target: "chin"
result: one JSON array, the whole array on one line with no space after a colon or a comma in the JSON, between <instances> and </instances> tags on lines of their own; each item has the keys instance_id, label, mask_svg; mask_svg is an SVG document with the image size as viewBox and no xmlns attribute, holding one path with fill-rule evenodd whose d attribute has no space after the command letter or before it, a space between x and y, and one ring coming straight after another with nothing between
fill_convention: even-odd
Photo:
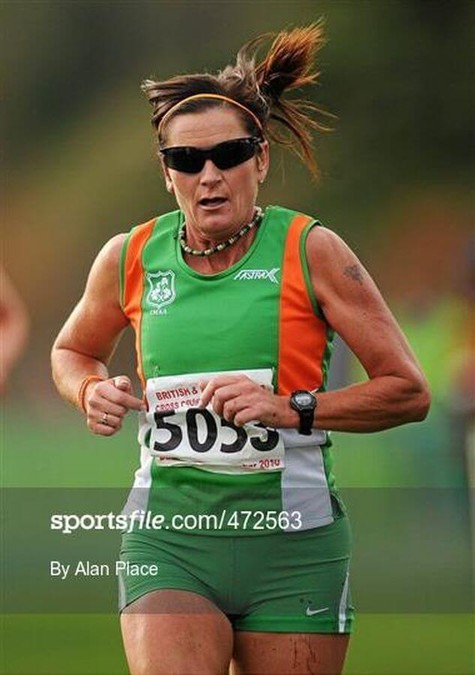
<instances>
[{"instance_id":1,"label":"chin","mask_svg":"<svg viewBox=\"0 0 475 675\"><path fill-rule=\"evenodd\" d=\"M203 233L210 234L214 233L218 230L225 229L227 232L228 228L232 231L233 214L228 211L223 209L222 211L210 212L200 214L200 218L196 220L199 224L199 228Z\"/></svg>"}]
</instances>

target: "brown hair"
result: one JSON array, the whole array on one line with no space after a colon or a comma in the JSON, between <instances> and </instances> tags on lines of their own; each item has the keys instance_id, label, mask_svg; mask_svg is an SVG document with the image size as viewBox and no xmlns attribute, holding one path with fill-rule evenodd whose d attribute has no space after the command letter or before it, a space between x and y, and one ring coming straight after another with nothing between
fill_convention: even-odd
<instances>
[{"instance_id":1,"label":"brown hair","mask_svg":"<svg viewBox=\"0 0 475 675\"><path fill-rule=\"evenodd\" d=\"M159 133L158 143L164 143L164 132L159 123L175 105L184 99L197 94L217 94L234 100L252 112L261 123L261 130L251 115L236 107L249 134L260 136L263 130L275 142L294 151L302 159L314 176L318 176L318 168L312 153L312 130L329 131L329 127L311 115L316 113L318 118L334 116L305 99L291 99L284 97L284 92L315 83L320 73L313 68L316 54L325 43L322 19L316 23L273 34L263 34L246 43L238 52L235 65L229 65L215 75L205 73L179 76L163 81L148 79L140 85L153 108L152 123ZM170 118L179 113L197 112L213 106L230 105L221 100L203 98L185 102L170 114ZM256 65L256 55L263 43L272 38L274 39L264 59Z\"/></svg>"}]
</instances>

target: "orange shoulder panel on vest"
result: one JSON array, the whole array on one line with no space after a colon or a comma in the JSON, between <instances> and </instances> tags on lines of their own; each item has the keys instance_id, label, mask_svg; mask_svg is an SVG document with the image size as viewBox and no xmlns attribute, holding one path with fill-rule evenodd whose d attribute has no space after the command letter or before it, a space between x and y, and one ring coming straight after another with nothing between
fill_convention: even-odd
<instances>
[{"instance_id":1,"label":"orange shoulder panel on vest","mask_svg":"<svg viewBox=\"0 0 475 675\"><path fill-rule=\"evenodd\" d=\"M145 380L143 375L141 341L141 328L142 310L141 305L143 293L144 279L142 260L142 256L143 250L152 232L157 219L156 218L136 227L129 238L125 259L124 280L124 292L123 303L124 311L135 329L138 370L138 374L143 386L145 385Z\"/></svg>"},{"instance_id":2,"label":"orange shoulder panel on vest","mask_svg":"<svg viewBox=\"0 0 475 675\"><path fill-rule=\"evenodd\" d=\"M293 220L288 230L284 254L280 303L279 348L277 388L280 395L287 395L296 389L312 390L321 386L323 378L322 365L327 343L327 332L325 322L316 316L308 292L301 261L300 250L300 243L303 230L312 220L309 216L297 215Z\"/></svg>"}]
</instances>

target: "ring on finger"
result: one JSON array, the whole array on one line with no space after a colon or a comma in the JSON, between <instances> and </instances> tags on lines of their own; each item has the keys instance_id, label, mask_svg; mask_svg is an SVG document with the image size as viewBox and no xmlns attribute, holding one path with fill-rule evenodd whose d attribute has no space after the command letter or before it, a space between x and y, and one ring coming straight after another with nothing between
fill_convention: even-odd
<instances>
[{"instance_id":1,"label":"ring on finger","mask_svg":"<svg viewBox=\"0 0 475 675\"><path fill-rule=\"evenodd\" d=\"M108 426L108 413L104 412L101 418L101 423L104 425Z\"/></svg>"}]
</instances>

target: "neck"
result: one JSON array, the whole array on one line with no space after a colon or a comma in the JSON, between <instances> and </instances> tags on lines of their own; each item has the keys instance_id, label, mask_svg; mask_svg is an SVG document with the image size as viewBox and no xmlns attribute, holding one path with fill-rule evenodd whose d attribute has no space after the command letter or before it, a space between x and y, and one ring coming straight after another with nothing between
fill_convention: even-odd
<instances>
[{"instance_id":1,"label":"neck","mask_svg":"<svg viewBox=\"0 0 475 675\"><path fill-rule=\"evenodd\" d=\"M188 266L194 270L202 274L217 274L228 269L242 259L249 249L257 235L257 228L253 228L232 246L210 256L205 256L201 257L188 254L183 252L184 259Z\"/></svg>"},{"instance_id":2,"label":"neck","mask_svg":"<svg viewBox=\"0 0 475 675\"><path fill-rule=\"evenodd\" d=\"M255 207L252 219L248 220L245 225L241 226L239 230L234 230L228 238L215 243L212 241L204 239L205 247L203 247L203 239L201 243L202 248L195 248L191 245L193 242L193 238L197 239L196 233L191 233L191 242L187 241L187 228L185 223L181 228L179 234L179 242L181 247L185 254L198 257L209 257L221 253L231 247L235 247L237 243L241 241L250 231L257 228L262 220L263 215L261 207Z\"/></svg>"}]
</instances>

